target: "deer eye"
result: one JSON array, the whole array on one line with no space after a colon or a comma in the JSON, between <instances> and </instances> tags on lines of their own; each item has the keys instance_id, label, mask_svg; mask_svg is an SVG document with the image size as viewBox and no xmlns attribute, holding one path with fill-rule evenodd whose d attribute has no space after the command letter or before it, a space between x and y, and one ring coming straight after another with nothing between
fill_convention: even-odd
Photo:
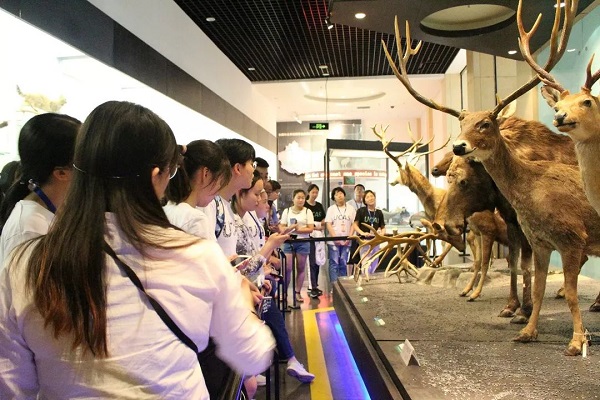
<instances>
[{"instance_id":1,"label":"deer eye","mask_svg":"<svg viewBox=\"0 0 600 400\"><path fill-rule=\"evenodd\" d=\"M459 181L459 185L463 187L467 185L468 181L466 179L462 179Z\"/></svg>"},{"instance_id":2,"label":"deer eye","mask_svg":"<svg viewBox=\"0 0 600 400\"><path fill-rule=\"evenodd\" d=\"M589 99L587 99L583 101L583 105L588 108L591 107L592 103L593 102Z\"/></svg>"},{"instance_id":3,"label":"deer eye","mask_svg":"<svg viewBox=\"0 0 600 400\"><path fill-rule=\"evenodd\" d=\"M482 130L486 130L490 127L490 123L489 122L485 122L481 124L480 129Z\"/></svg>"}]
</instances>

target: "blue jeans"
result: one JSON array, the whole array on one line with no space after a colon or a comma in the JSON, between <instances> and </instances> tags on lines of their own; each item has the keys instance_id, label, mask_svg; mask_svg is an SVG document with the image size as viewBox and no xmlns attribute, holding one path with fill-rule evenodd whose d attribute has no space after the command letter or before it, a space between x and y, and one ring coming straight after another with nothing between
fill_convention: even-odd
<instances>
[{"instance_id":1,"label":"blue jeans","mask_svg":"<svg viewBox=\"0 0 600 400\"><path fill-rule=\"evenodd\" d=\"M263 318L267 326L269 326L276 341L278 351L280 359L287 360L295 355L293 350L281 311L277 307L275 299L276 291L276 283L272 281L273 289L269 295L273 297L270 308L263 314Z\"/></svg>"},{"instance_id":2,"label":"blue jeans","mask_svg":"<svg viewBox=\"0 0 600 400\"><path fill-rule=\"evenodd\" d=\"M351 246L344 246L328 245L329 265L329 271L330 281L332 284L337 281L339 276L347 276L347 263L350 247Z\"/></svg>"}]
</instances>

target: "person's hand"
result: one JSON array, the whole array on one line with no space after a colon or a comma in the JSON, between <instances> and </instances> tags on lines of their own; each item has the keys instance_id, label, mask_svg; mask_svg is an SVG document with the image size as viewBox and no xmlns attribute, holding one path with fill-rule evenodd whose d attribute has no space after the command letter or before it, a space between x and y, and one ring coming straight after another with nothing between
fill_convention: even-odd
<instances>
[{"instance_id":1,"label":"person's hand","mask_svg":"<svg viewBox=\"0 0 600 400\"><path fill-rule=\"evenodd\" d=\"M260 302L264 296L263 296L258 288L258 287L251 282L249 282L249 286L252 297L253 303L256 306L260 304Z\"/></svg>"},{"instance_id":2,"label":"person's hand","mask_svg":"<svg viewBox=\"0 0 600 400\"><path fill-rule=\"evenodd\" d=\"M268 264L273 268L278 271L281 269L281 261L278 257L271 255L268 260Z\"/></svg>"},{"instance_id":3,"label":"person's hand","mask_svg":"<svg viewBox=\"0 0 600 400\"><path fill-rule=\"evenodd\" d=\"M282 244L287 240L291 238L289 234L287 234L274 233L269 236L268 242L272 243L275 247L279 247Z\"/></svg>"},{"instance_id":4,"label":"person's hand","mask_svg":"<svg viewBox=\"0 0 600 400\"><path fill-rule=\"evenodd\" d=\"M267 279L265 279L263 283L261 291L263 294L270 293L272 289L272 285L270 281Z\"/></svg>"},{"instance_id":5,"label":"person's hand","mask_svg":"<svg viewBox=\"0 0 600 400\"><path fill-rule=\"evenodd\" d=\"M288 234L297 229L298 228L298 224L293 224L288 226L280 233L283 234Z\"/></svg>"}]
</instances>

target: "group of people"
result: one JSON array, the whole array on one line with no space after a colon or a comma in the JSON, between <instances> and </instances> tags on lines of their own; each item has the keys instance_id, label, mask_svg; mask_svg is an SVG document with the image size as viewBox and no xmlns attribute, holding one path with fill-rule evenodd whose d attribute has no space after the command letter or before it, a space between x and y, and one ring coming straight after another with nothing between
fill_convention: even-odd
<instances>
[{"instance_id":1,"label":"group of people","mask_svg":"<svg viewBox=\"0 0 600 400\"><path fill-rule=\"evenodd\" d=\"M311 382L314 378L295 357L280 311L272 306L259 319L256 306L266 294L274 296L280 265L273 252L289 239L291 228L300 234L313 230L296 225L268 233L263 222L273 226L273 206L265 189L266 179L257 169L254 147L240 139L198 140L179 147L169 126L159 116L144 107L127 102L109 101L95 108L83 123L66 115L50 113L32 117L23 127L19 135L20 175L9 188L0 207L0 398L188 398L207 399L219 390L222 380L212 365L223 363L245 377L244 385L250 399L263 379L258 375L271 365L275 346L281 359L288 359L287 373L302 382ZM213 345L214 362L202 356Z\"/></svg>"},{"instance_id":2,"label":"group of people","mask_svg":"<svg viewBox=\"0 0 600 400\"><path fill-rule=\"evenodd\" d=\"M382 211L376 208L376 195L372 190L368 190L361 184L354 186L354 197L346 203L346 191L341 187L336 187L331 192L331 199L333 203L326 211L321 203L317 201L319 190L318 185L310 184L306 192L302 189L294 190L292 196L293 205L282 211L280 222L281 229L290 229L296 234L296 238L321 237L327 232L327 240L329 267L329 279L332 283L338 280L338 276L348 276L348 266L353 269L361 262L370 274L378 268L378 259L372 256L379 248L362 248L357 252L358 245L356 241L349 240L348 236L357 235L370 238L375 234L364 225L371 226L375 232L385 234L385 223ZM284 251L290 260L294 256L297 270L294 295L297 302L303 302L301 291L305 277L307 258L310 270L310 278L308 296L312 298L318 297L324 293L318 288L318 280L320 265L316 258L318 242L312 241L293 241L284 245ZM288 276L291 276L293 262L288 262Z\"/></svg>"}]
</instances>

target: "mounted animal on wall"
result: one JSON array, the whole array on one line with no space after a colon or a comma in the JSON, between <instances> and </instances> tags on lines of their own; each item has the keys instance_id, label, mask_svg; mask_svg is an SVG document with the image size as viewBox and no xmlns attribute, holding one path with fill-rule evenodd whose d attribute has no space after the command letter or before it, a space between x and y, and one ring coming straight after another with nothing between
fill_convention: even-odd
<instances>
[{"instance_id":1,"label":"mounted animal on wall","mask_svg":"<svg viewBox=\"0 0 600 400\"><path fill-rule=\"evenodd\" d=\"M538 335L537 326L546 284L546 280L551 252L556 249L562 257L565 285L565 295L573 320L573 336L564 354L579 355L586 341L577 296L577 282L579 271L588 254L600 256L600 217L586 198L578 169L571 166L545 161L532 162L517 158L500 133L498 114L504 107L539 83L537 76L503 99L499 99L494 110L476 112L458 111L445 107L425 98L412 89L406 73L406 59L420 49L420 44L412 48L409 34L407 34L407 48L399 71L386 47L386 55L396 75L416 99L429 107L451 114L459 119L461 132L459 138L453 145L453 150L456 155L478 157L500 190L517 212L523 230L533 249L535 266L535 280L533 290L533 310L528 323L514 340L524 342L535 340ZM550 41L551 47L549 58L543 70L550 71L564 52L577 8L577 1L566 0L563 8L557 0L555 20ZM517 17L521 40L524 46L528 47L528 40L535 32L539 23L540 16L529 33L524 31L521 15L522 1L518 5ZM558 35L561 12L564 8L565 12L564 24L560 41ZM397 24L396 33L400 38Z\"/></svg>"},{"instance_id":2,"label":"mounted animal on wall","mask_svg":"<svg viewBox=\"0 0 600 400\"><path fill-rule=\"evenodd\" d=\"M51 112L58 113L62 107L66 104L66 98L61 95L58 99L52 100L45 95L37 93L23 93L18 85L16 86L17 92L23 99L19 112L28 112L36 114L47 112Z\"/></svg>"}]
</instances>

